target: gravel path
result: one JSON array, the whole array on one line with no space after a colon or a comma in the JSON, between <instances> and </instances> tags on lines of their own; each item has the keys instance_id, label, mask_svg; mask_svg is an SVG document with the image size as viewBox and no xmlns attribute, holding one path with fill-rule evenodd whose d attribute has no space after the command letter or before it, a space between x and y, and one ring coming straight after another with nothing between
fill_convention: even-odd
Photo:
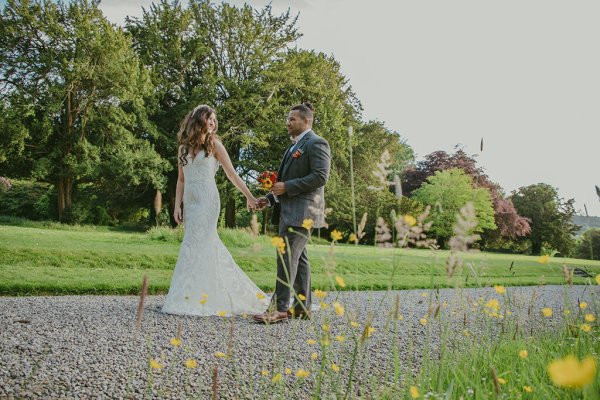
<instances>
[{"instance_id":1,"label":"gravel path","mask_svg":"<svg viewBox=\"0 0 600 400\"><path fill-rule=\"evenodd\" d=\"M521 322L524 332L537 333L556 328L561 322L566 296L571 298L573 308L579 300L590 302L598 297L598 287L574 286L569 294L565 286L507 288L508 297L496 294L493 288L431 291L415 290L384 292L344 292L328 295L329 304L336 300L345 306L344 317L335 316L331 308L317 312L311 321L296 320L268 326L257 324L246 318L192 317L170 316L159 312L165 296L147 297L141 334L136 335L134 323L138 297L127 296L0 297L0 398L211 398L213 372L217 366L219 398L270 398L283 389L284 398L307 398L314 387L316 372L322 355L320 346L308 344L307 339L319 339L322 324L331 326L331 345L327 347L328 369L333 361L342 368L338 375L328 372L325 388L337 379L347 382L355 342L353 337L360 334L364 323L371 315L376 329L361 352L353 378L354 398L363 394L358 391L387 384L393 379L393 347L396 342L403 369L417 370L426 346L434 358L440 341L440 326L448 326L452 339L464 340L463 330L468 329L471 338L499 332L503 320L484 318L482 312L473 312L473 303L482 298L484 303L491 298L511 299L512 318ZM441 320L430 317L427 326L422 326L418 320L439 305ZM286 368L293 370L276 385L271 382L272 376ZM148 366L149 358L156 358L165 367L159 371L151 371ZM554 317L542 320L539 313L542 307L554 308ZM403 316L394 334L393 314L399 298L399 315ZM293 375L299 368L312 370L311 377L299 379ZM178 325L181 333L182 345L176 348L169 340L177 335ZM197 369L187 369L183 363L189 357L198 361ZM360 322L361 327L355 328L343 321L347 318ZM234 354L230 359L214 356L219 352ZM345 341L335 341L335 335L344 335ZM317 352L317 360L310 359L313 352ZM262 370L268 371L268 377L261 374Z\"/></svg>"}]
</instances>

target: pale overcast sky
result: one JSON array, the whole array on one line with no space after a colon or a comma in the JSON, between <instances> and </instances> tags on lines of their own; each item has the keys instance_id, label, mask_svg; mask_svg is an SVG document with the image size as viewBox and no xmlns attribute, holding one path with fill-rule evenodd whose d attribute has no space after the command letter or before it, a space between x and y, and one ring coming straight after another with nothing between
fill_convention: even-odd
<instances>
[{"instance_id":1,"label":"pale overcast sky","mask_svg":"<svg viewBox=\"0 0 600 400\"><path fill-rule=\"evenodd\" d=\"M550 0L388 0L272 0L273 10L280 13L288 8L300 13L298 25L304 35L297 45L335 55L364 108L363 118L381 120L391 129L400 133L421 157L435 150L451 151L460 143L468 154L479 154L480 139L484 138L484 149L477 160L492 180L500 183L507 193L522 186L543 182L557 187L562 198L576 198L576 208L582 213L585 204L590 215L600 216L600 202L593 185L600 185L600 28L600 2L593 0L562 1ZM140 16L142 6L148 7L150 0L104 0L100 6L111 21L122 23L126 14ZM263 7L268 1L248 1L255 7ZM238 0L228 0L234 4L243 4Z\"/></svg>"}]
</instances>

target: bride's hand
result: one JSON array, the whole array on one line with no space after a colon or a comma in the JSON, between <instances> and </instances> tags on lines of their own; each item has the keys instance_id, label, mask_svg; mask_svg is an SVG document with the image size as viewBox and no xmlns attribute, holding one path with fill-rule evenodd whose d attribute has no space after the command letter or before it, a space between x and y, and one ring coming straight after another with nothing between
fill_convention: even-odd
<instances>
[{"instance_id":1,"label":"bride's hand","mask_svg":"<svg viewBox=\"0 0 600 400\"><path fill-rule=\"evenodd\" d=\"M182 209L180 206L175 208L173 216L177 224L181 224L183 222L183 218Z\"/></svg>"},{"instance_id":2,"label":"bride's hand","mask_svg":"<svg viewBox=\"0 0 600 400\"><path fill-rule=\"evenodd\" d=\"M255 211L257 201L255 197L253 196L251 196L247 198L247 209L250 211Z\"/></svg>"}]
</instances>

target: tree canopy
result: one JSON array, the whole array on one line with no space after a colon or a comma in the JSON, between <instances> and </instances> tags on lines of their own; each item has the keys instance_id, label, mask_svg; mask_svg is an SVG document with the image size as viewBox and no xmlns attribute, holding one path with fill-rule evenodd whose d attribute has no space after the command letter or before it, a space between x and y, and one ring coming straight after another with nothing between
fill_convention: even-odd
<instances>
[{"instance_id":1,"label":"tree canopy","mask_svg":"<svg viewBox=\"0 0 600 400\"><path fill-rule=\"evenodd\" d=\"M432 176L418 189L413 192L413 198L427 205L432 206L430 218L432 222L431 232L435 233L442 247L453 234L452 227L461 208L469 202L473 202L478 223L473 232L481 232L485 229L495 229L494 214L490 193L487 189L474 187L472 178L459 168L453 168L443 171L438 171Z\"/></svg>"}]
</instances>

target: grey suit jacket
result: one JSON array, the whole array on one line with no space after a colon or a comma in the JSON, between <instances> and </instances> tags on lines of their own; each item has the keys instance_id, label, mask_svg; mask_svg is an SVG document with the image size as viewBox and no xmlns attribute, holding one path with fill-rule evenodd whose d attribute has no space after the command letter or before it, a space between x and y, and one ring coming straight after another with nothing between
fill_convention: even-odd
<instances>
[{"instance_id":1,"label":"grey suit jacket","mask_svg":"<svg viewBox=\"0 0 600 400\"><path fill-rule=\"evenodd\" d=\"M304 219L313 219L315 228L323 227L325 223L324 216L325 205L324 198L324 187L329 177L330 167L330 148L328 142L311 130L297 143L293 147L292 151L286 150L278 174L278 181L285 182L286 193L278 197L279 203L276 205L272 194L267 195L271 204L275 204L272 221L276 225L282 220L286 226L302 226Z\"/></svg>"}]
</instances>

